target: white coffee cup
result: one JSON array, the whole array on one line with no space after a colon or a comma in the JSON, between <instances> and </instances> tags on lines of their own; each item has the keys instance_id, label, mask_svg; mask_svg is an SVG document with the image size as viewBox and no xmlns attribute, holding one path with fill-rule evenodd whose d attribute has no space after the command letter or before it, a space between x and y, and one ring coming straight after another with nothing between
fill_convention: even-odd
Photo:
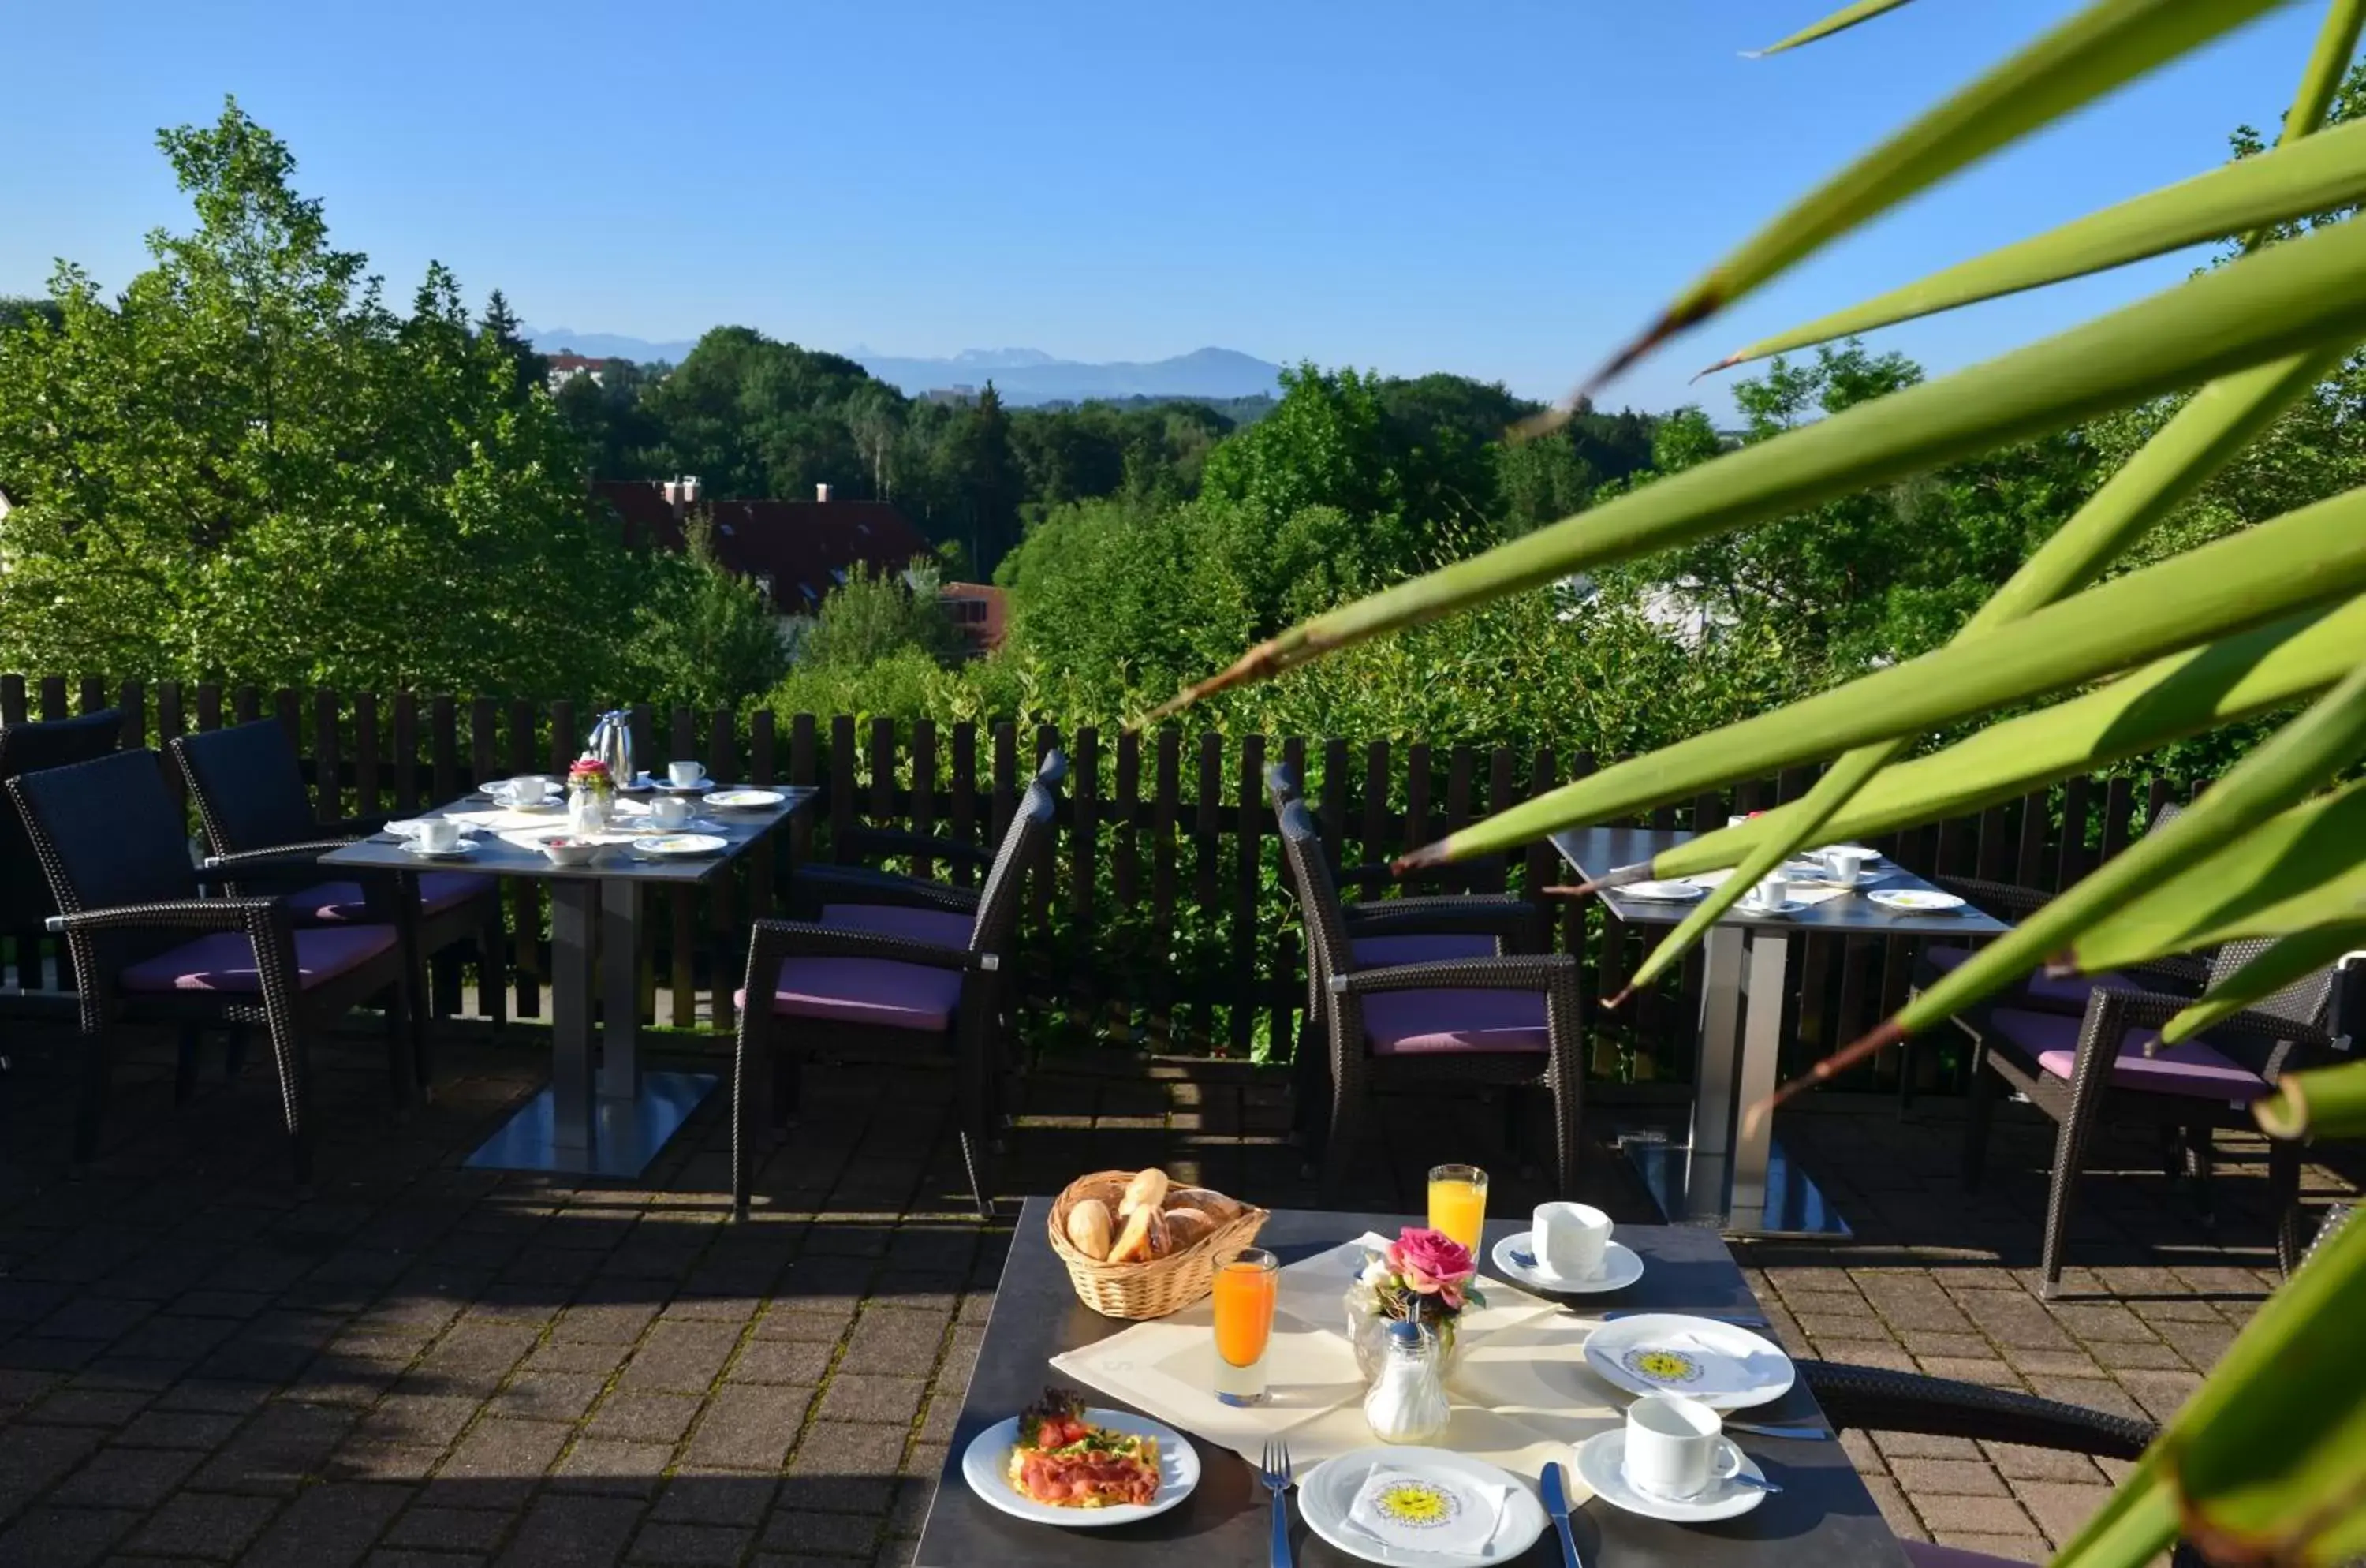
<instances>
[{"instance_id":1,"label":"white coffee cup","mask_svg":"<svg viewBox=\"0 0 2366 1568\"><path fill-rule=\"evenodd\" d=\"M692 809L689 801L676 796L656 798L650 805L650 814L653 823L659 828L671 830L684 827L691 820Z\"/></svg>"},{"instance_id":2,"label":"white coffee cup","mask_svg":"<svg viewBox=\"0 0 2366 1568\"><path fill-rule=\"evenodd\" d=\"M449 852L456 848L460 840L460 828L458 823L448 818L431 818L420 821L413 840L422 851L429 852Z\"/></svg>"},{"instance_id":3,"label":"white coffee cup","mask_svg":"<svg viewBox=\"0 0 2366 1568\"><path fill-rule=\"evenodd\" d=\"M1832 882L1842 886L1853 886L1860 880L1870 857L1866 852L1853 847L1837 847L1823 850L1820 854Z\"/></svg>"},{"instance_id":4,"label":"white coffee cup","mask_svg":"<svg viewBox=\"0 0 2366 1568\"><path fill-rule=\"evenodd\" d=\"M1532 1218L1531 1247L1544 1271L1557 1278L1574 1281L1590 1280L1600 1272L1606 1246L1614 1227L1609 1215L1595 1208L1576 1202L1554 1201L1536 1206Z\"/></svg>"},{"instance_id":5,"label":"white coffee cup","mask_svg":"<svg viewBox=\"0 0 2366 1568\"><path fill-rule=\"evenodd\" d=\"M667 764L670 782L675 786L687 788L700 784L705 776L703 764L695 761L675 761Z\"/></svg>"},{"instance_id":6,"label":"white coffee cup","mask_svg":"<svg viewBox=\"0 0 2366 1568\"><path fill-rule=\"evenodd\" d=\"M1746 907L1764 910L1778 909L1790 900L1790 887L1788 880L1780 874L1768 876L1757 885L1744 901Z\"/></svg>"},{"instance_id":7,"label":"white coffee cup","mask_svg":"<svg viewBox=\"0 0 2366 1568\"><path fill-rule=\"evenodd\" d=\"M1628 1483L1640 1493L1677 1500L1694 1497L1714 1482L1739 1472L1739 1452L1721 1441L1721 1420L1717 1412L1700 1401L1661 1392L1640 1396L1628 1408L1622 1471Z\"/></svg>"},{"instance_id":8,"label":"white coffee cup","mask_svg":"<svg viewBox=\"0 0 2366 1568\"><path fill-rule=\"evenodd\" d=\"M525 807L542 804L550 798L555 789L554 780L543 775L524 775L509 780L501 787L512 807Z\"/></svg>"}]
</instances>

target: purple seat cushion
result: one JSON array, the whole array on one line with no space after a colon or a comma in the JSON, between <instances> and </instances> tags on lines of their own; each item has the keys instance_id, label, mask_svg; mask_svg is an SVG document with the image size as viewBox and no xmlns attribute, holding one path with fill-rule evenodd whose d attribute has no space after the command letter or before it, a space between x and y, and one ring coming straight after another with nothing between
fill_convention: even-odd
<instances>
[{"instance_id":1,"label":"purple seat cushion","mask_svg":"<svg viewBox=\"0 0 2366 1568\"><path fill-rule=\"evenodd\" d=\"M950 1028L961 994L962 975L954 970L870 958L813 957L784 960L774 987L774 1010L777 1015L924 1032L941 1032ZM737 999L745 1008L744 990Z\"/></svg>"},{"instance_id":2,"label":"purple seat cushion","mask_svg":"<svg viewBox=\"0 0 2366 1568\"><path fill-rule=\"evenodd\" d=\"M1929 1542L1902 1539L1898 1541L1912 1568L2028 1568L2022 1562Z\"/></svg>"},{"instance_id":3,"label":"purple seat cushion","mask_svg":"<svg viewBox=\"0 0 2366 1568\"><path fill-rule=\"evenodd\" d=\"M1505 990L1423 989L1376 993L1363 999L1365 1029L1374 1055L1383 1056L1471 1052L1543 1053L1549 1049L1546 1000L1540 993Z\"/></svg>"},{"instance_id":4,"label":"purple seat cushion","mask_svg":"<svg viewBox=\"0 0 2366 1568\"><path fill-rule=\"evenodd\" d=\"M1495 955L1496 939L1486 935L1414 934L1362 938L1351 942L1351 953L1358 967L1371 967Z\"/></svg>"},{"instance_id":5,"label":"purple seat cushion","mask_svg":"<svg viewBox=\"0 0 2366 1568\"><path fill-rule=\"evenodd\" d=\"M827 927L891 935L941 946L964 950L969 947L975 923L972 917L949 911L889 905L865 904L825 904L819 923Z\"/></svg>"},{"instance_id":6,"label":"purple seat cushion","mask_svg":"<svg viewBox=\"0 0 2366 1568\"><path fill-rule=\"evenodd\" d=\"M2157 1038L2158 1031L2130 1030L2124 1037L2112 1079L2116 1087L2241 1102L2258 1100L2270 1092L2269 1083L2201 1040L2188 1040L2165 1048L2158 1056L2145 1056L2145 1046ZM1992 1028L2035 1061L2042 1070L2067 1082L2072 1077L2081 1020L2064 1015L2000 1008L1989 1014Z\"/></svg>"},{"instance_id":7,"label":"purple seat cushion","mask_svg":"<svg viewBox=\"0 0 2366 1568\"><path fill-rule=\"evenodd\" d=\"M2112 971L2095 976L2051 976L2041 970L2023 977L2020 985L2022 994L2034 1001L2082 1013L2093 987L2102 981L2124 986L2129 984ZM1922 958L1943 973L1951 973L1972 956L1977 950L1936 945L1925 948Z\"/></svg>"},{"instance_id":8,"label":"purple seat cushion","mask_svg":"<svg viewBox=\"0 0 2366 1568\"><path fill-rule=\"evenodd\" d=\"M368 921L364 891L359 883L342 881L317 885L286 897L294 919L300 924L360 924ZM496 888L497 878L480 874L456 872L430 872L419 876L421 912L436 915Z\"/></svg>"},{"instance_id":9,"label":"purple seat cushion","mask_svg":"<svg viewBox=\"0 0 2366 1568\"><path fill-rule=\"evenodd\" d=\"M181 990L249 994L260 992L261 981L251 940L242 932L211 933L128 967L118 979L125 991L151 993ZM296 931L294 937L300 987L308 989L343 975L395 948L398 938L393 928L386 926L326 926Z\"/></svg>"}]
</instances>

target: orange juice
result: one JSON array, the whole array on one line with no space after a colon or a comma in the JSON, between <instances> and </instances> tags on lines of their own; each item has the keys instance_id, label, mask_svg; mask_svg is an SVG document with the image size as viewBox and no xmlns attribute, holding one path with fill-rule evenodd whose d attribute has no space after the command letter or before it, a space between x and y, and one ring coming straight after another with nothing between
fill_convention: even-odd
<instances>
[{"instance_id":1,"label":"orange juice","mask_svg":"<svg viewBox=\"0 0 2366 1568\"><path fill-rule=\"evenodd\" d=\"M1427 1194L1429 1228L1439 1232L1477 1253L1485 1216L1488 1179L1485 1171L1470 1166L1449 1165L1434 1168L1429 1174Z\"/></svg>"},{"instance_id":2,"label":"orange juice","mask_svg":"<svg viewBox=\"0 0 2366 1568\"><path fill-rule=\"evenodd\" d=\"M1278 1292L1275 1270L1256 1262L1237 1259L1221 1266L1213 1274L1212 1292L1216 1343L1221 1358L1234 1368L1252 1367L1264 1354L1272 1325Z\"/></svg>"}]
</instances>

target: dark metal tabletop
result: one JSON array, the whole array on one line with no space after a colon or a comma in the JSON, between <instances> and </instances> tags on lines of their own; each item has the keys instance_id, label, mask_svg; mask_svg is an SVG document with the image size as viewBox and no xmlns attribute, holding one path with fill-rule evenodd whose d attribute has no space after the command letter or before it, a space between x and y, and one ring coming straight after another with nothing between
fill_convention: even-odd
<instances>
[{"instance_id":1,"label":"dark metal tabletop","mask_svg":"<svg viewBox=\"0 0 2366 1568\"><path fill-rule=\"evenodd\" d=\"M1139 1524L1103 1529L1060 1529L1006 1516L972 1495L961 1473L963 1451L979 1432L1021 1410L1052 1380L1051 1355L1111 1336L1130 1325L1084 1308L1044 1236L1050 1200L1031 1197L1023 1208L931 1511L917 1551L917 1568L992 1568L1002 1564L1100 1565L1190 1564L1190 1568L1253 1568L1268 1561L1269 1506L1249 1463L1211 1442L1194 1442L1204 1467L1197 1491L1176 1508ZM1684 1527L1624 1513L1597 1499L1572 1513L1572 1526L1587 1568L1904 1568L1905 1559L1843 1449L1834 1440L1770 1439L1735 1434L1737 1442L1784 1491L1741 1517L1715 1524ZM1759 1306L1721 1239L1705 1228L1621 1225L1617 1238L1641 1255L1648 1268L1639 1283L1615 1295L1588 1298L1590 1311L1626 1308L1755 1313ZM1369 1231L1392 1234L1409 1220L1382 1215L1276 1211L1257 1239L1290 1264ZM1291 1494L1291 1543L1298 1568L1332 1568L1353 1562L1305 1529ZM1749 1411L1750 1419L1786 1425L1823 1421L1806 1388L1797 1385L1778 1402ZM1509 1562L1522 1568L1559 1568L1560 1551L1550 1529L1529 1551ZM1485 1245L1527 1226L1521 1220L1489 1223Z\"/></svg>"},{"instance_id":2,"label":"dark metal tabletop","mask_svg":"<svg viewBox=\"0 0 2366 1568\"><path fill-rule=\"evenodd\" d=\"M1984 936L2004 931L2011 927L1970 905L1944 913L1889 911L1864 897L1866 891L1894 889L1941 890L1887 859L1878 867L1887 874L1844 894L1786 915L1756 915L1736 905L1718 922L1760 930L1892 936ZM1683 831L1617 828L1569 829L1552 837L1553 845L1580 877L1589 879L1622 866L1644 863L1696 835ZM1691 904L1624 897L1617 889L1605 889L1600 896L1606 907L1621 920L1633 924L1674 925L1689 912Z\"/></svg>"},{"instance_id":3,"label":"dark metal tabletop","mask_svg":"<svg viewBox=\"0 0 2366 1568\"><path fill-rule=\"evenodd\" d=\"M650 829L651 833L669 831L707 833L726 840L726 848L711 855L682 859L641 859L626 845L607 846L587 865L558 866L537 850L515 844L492 832L477 832L478 850L463 857L434 858L410 853L396 836L383 833L324 854L321 864L409 871L468 871L497 875L560 880L625 880L670 885L694 885L704 881L811 800L817 792L809 786L735 785L717 787L770 789L783 795L779 804L749 810L695 809L695 826L679 829ZM417 815L421 818L497 810L499 805L479 793ZM562 809L546 817L550 828L565 826Z\"/></svg>"}]
</instances>

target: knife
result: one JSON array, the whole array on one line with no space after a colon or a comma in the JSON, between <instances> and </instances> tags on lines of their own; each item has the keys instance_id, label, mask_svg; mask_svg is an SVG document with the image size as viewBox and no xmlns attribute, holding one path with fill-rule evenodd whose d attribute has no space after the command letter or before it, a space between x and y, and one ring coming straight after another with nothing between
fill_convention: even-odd
<instances>
[{"instance_id":1,"label":"knife","mask_svg":"<svg viewBox=\"0 0 2366 1568\"><path fill-rule=\"evenodd\" d=\"M1561 1545L1565 1568L1583 1568L1570 1523L1570 1512L1561 1475L1561 1466L1557 1461L1544 1465L1540 1477L1543 1500L1548 1512L1557 1528Z\"/></svg>"}]
</instances>

